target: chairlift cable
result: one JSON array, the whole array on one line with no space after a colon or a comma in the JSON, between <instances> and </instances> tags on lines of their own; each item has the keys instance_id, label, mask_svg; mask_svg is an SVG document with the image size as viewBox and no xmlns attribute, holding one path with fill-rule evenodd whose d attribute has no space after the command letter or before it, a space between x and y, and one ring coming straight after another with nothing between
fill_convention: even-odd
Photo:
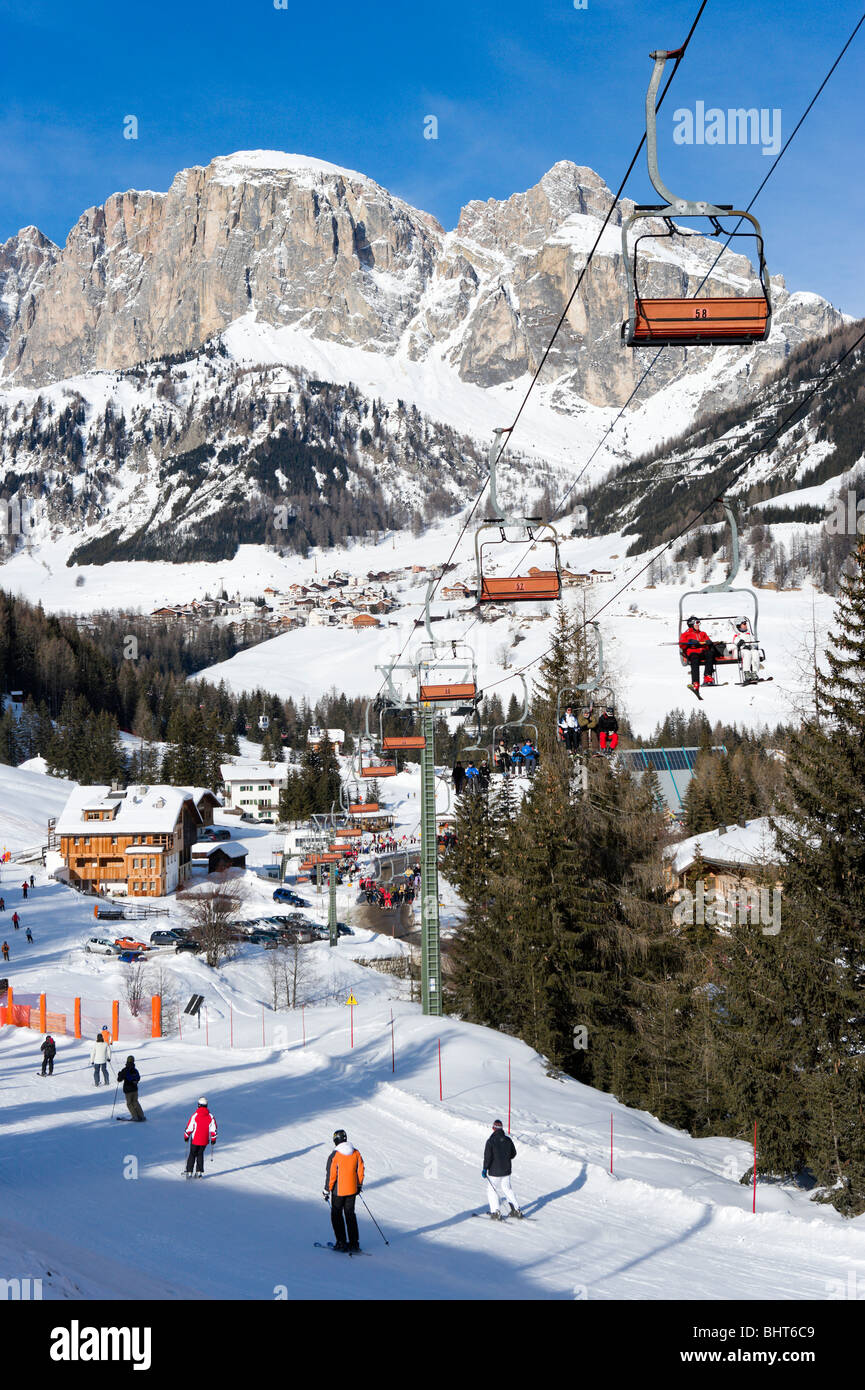
<instances>
[{"instance_id":1,"label":"chairlift cable","mask_svg":"<svg viewBox=\"0 0 865 1390\"><path fill-rule=\"evenodd\" d=\"M494 462L499 462L522 415L527 403L591 263L614 210L646 142L646 132L644 131L611 203L595 241L580 272L577 282L558 321L512 423L503 433L504 439ZM683 45L677 51L673 68L658 100L656 109L660 109L709 0L702 0ZM487 485L486 479L469 510L447 560L442 567L441 573L435 580L430 597L434 595L464 536L480 502ZM412 638L414 630L410 630L395 661L399 662ZM382 692L383 684L377 693L376 699Z\"/></svg>"},{"instance_id":2,"label":"chairlift cable","mask_svg":"<svg viewBox=\"0 0 865 1390\"><path fill-rule=\"evenodd\" d=\"M865 20L865 11L860 18L833 62L767 173L746 206L745 211L750 211L775 171L787 150L816 103ZM609 436L614 430L648 377L652 372L665 349L661 345L630 394L576 476L569 485L553 513L551 521L561 520L565 514L564 509L566 503ZM691 297L696 298L712 274L741 222L740 218ZM479 619L475 618L466 633L470 630ZM674 69L670 79L676 74Z\"/></svg>"},{"instance_id":3,"label":"chairlift cable","mask_svg":"<svg viewBox=\"0 0 865 1390\"><path fill-rule=\"evenodd\" d=\"M780 434L806 404L819 392L845 361L865 340L865 329L854 341L780 423L768 438L760 442L745 459L727 484L726 493L730 492L733 486L753 462L765 451L768 444ZM596 610L584 623L584 627L594 621L669 549L680 541L698 522L722 500L722 494L713 498L697 512L696 516L667 541ZM547 649L525 665L484 687L484 693L529 670L550 655L552 648ZM765 476L769 476L780 464L770 467Z\"/></svg>"}]
</instances>

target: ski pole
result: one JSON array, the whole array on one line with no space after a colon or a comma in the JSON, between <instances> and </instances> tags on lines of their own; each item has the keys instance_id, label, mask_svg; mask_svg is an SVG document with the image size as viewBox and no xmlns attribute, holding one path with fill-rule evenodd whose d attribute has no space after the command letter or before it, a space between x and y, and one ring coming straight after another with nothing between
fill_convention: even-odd
<instances>
[{"instance_id":1,"label":"ski pole","mask_svg":"<svg viewBox=\"0 0 865 1390\"><path fill-rule=\"evenodd\" d=\"M492 1191L496 1199L496 1211L500 1211L501 1205L501 1198L491 1181L488 1175L486 1175L486 1180Z\"/></svg>"},{"instance_id":2,"label":"ski pole","mask_svg":"<svg viewBox=\"0 0 865 1390\"><path fill-rule=\"evenodd\" d=\"M370 1210L361 1192L359 1194L364 1206L382 1238L386 1246L389 1245L389 1241L385 1238L381 1229Z\"/></svg>"},{"instance_id":3,"label":"ski pole","mask_svg":"<svg viewBox=\"0 0 865 1390\"><path fill-rule=\"evenodd\" d=\"M112 1106L111 1118L115 1117L114 1116L114 1111L116 1104L117 1094L119 1087L119 1078L115 1088L115 1094Z\"/></svg>"}]
</instances>

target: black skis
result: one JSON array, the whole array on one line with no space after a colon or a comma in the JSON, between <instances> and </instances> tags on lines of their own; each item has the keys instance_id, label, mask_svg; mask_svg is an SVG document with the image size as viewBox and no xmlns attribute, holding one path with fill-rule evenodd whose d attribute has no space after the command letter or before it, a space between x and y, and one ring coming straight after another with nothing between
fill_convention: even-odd
<instances>
[{"instance_id":1,"label":"black skis","mask_svg":"<svg viewBox=\"0 0 865 1390\"><path fill-rule=\"evenodd\" d=\"M316 1241L313 1243L315 1248L326 1249L339 1253L347 1254L350 1256L360 1255L369 1256L371 1252L364 1250L348 1251L336 1251L335 1242L330 1242L324 1243Z\"/></svg>"}]
</instances>

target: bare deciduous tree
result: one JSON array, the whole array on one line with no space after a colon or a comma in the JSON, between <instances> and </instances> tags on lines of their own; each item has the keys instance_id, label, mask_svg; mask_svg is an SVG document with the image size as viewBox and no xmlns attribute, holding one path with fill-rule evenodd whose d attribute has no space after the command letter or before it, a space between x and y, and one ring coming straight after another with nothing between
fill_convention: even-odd
<instances>
[{"instance_id":1,"label":"bare deciduous tree","mask_svg":"<svg viewBox=\"0 0 865 1390\"><path fill-rule=\"evenodd\" d=\"M215 881L207 882L178 896L178 901L182 904L193 938L201 945L205 960L209 966L216 967L232 955L231 924L245 897L240 881L220 877Z\"/></svg>"},{"instance_id":2,"label":"bare deciduous tree","mask_svg":"<svg viewBox=\"0 0 865 1390\"><path fill-rule=\"evenodd\" d=\"M133 964L125 975L123 988L125 1001L133 1018L139 1018L147 990L147 983L146 972L141 964Z\"/></svg>"}]
</instances>

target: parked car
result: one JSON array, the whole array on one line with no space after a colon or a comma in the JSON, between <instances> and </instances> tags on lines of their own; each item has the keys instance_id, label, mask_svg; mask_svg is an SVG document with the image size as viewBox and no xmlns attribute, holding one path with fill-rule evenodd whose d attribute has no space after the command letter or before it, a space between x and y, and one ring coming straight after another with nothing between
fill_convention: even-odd
<instances>
[{"instance_id":1,"label":"parked car","mask_svg":"<svg viewBox=\"0 0 865 1390\"><path fill-rule=\"evenodd\" d=\"M279 902L284 902L297 907L310 907L309 903L289 888L281 887L275 890L273 894L273 900Z\"/></svg>"},{"instance_id":2,"label":"parked car","mask_svg":"<svg viewBox=\"0 0 865 1390\"><path fill-rule=\"evenodd\" d=\"M116 945L116 943L104 938L92 937L87 940L84 947L85 952L90 953L118 956L122 953L122 948Z\"/></svg>"},{"instance_id":3,"label":"parked car","mask_svg":"<svg viewBox=\"0 0 865 1390\"><path fill-rule=\"evenodd\" d=\"M173 929L158 929L150 934L150 945L176 945L181 938L178 932Z\"/></svg>"},{"instance_id":4,"label":"parked car","mask_svg":"<svg viewBox=\"0 0 865 1390\"><path fill-rule=\"evenodd\" d=\"M316 939L315 934L312 929L305 927L294 927L280 933L279 938L280 944L306 944Z\"/></svg>"},{"instance_id":5,"label":"parked car","mask_svg":"<svg viewBox=\"0 0 865 1390\"><path fill-rule=\"evenodd\" d=\"M255 823L257 818L247 812L242 812L240 818L242 822L251 823Z\"/></svg>"},{"instance_id":6,"label":"parked car","mask_svg":"<svg viewBox=\"0 0 865 1390\"><path fill-rule=\"evenodd\" d=\"M147 944L137 939L129 937L122 937L115 939L115 944L124 951L140 952L144 952L149 949Z\"/></svg>"},{"instance_id":7,"label":"parked car","mask_svg":"<svg viewBox=\"0 0 865 1390\"><path fill-rule=\"evenodd\" d=\"M207 826L200 832L199 839L203 841L226 841L232 838L230 829L225 827Z\"/></svg>"},{"instance_id":8,"label":"parked car","mask_svg":"<svg viewBox=\"0 0 865 1390\"><path fill-rule=\"evenodd\" d=\"M250 943L256 945L265 945L274 941L275 937L270 933L259 931L254 931L246 938Z\"/></svg>"},{"instance_id":9,"label":"parked car","mask_svg":"<svg viewBox=\"0 0 865 1390\"><path fill-rule=\"evenodd\" d=\"M121 963L134 963L145 959L144 953L139 951L123 950L118 957Z\"/></svg>"},{"instance_id":10,"label":"parked car","mask_svg":"<svg viewBox=\"0 0 865 1390\"><path fill-rule=\"evenodd\" d=\"M258 824L266 824L271 825L275 824L274 818L270 817L258 817Z\"/></svg>"},{"instance_id":11,"label":"parked car","mask_svg":"<svg viewBox=\"0 0 865 1390\"><path fill-rule=\"evenodd\" d=\"M190 938L178 940L175 949L175 953L196 953L202 950L201 945L196 941Z\"/></svg>"}]
</instances>

